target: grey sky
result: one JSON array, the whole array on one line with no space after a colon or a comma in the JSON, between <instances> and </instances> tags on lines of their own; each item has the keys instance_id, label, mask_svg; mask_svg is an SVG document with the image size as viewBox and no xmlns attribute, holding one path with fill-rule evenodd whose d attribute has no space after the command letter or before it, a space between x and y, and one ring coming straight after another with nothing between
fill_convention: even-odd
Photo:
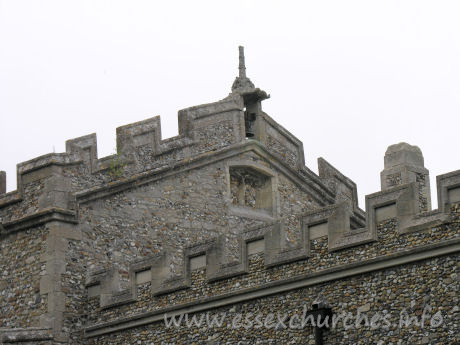
<instances>
[{"instance_id":1,"label":"grey sky","mask_svg":"<svg viewBox=\"0 0 460 345\"><path fill-rule=\"evenodd\" d=\"M116 127L161 114L163 138L177 134L177 111L182 108L218 100L226 96L237 73L237 45L245 45L248 75L255 84L272 95L264 104L264 111L303 141L307 166L316 171L316 159L322 156L357 183L361 208L365 195L380 190L379 173L383 167L383 155L388 145L402 141L418 145L423 151L426 167L431 170L433 202L436 175L459 169L460 77L460 1L455 1L240 1L38 1L0 0L0 170L7 170L8 191L16 189L16 164L52 151L63 152L66 139L97 132L99 158L114 152Z\"/></svg>"}]
</instances>

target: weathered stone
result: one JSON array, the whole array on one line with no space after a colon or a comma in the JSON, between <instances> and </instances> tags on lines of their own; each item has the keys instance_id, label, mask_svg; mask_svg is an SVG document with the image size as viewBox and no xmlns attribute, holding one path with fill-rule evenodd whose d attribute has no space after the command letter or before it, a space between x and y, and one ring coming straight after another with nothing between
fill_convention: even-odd
<instances>
[{"instance_id":1,"label":"weathered stone","mask_svg":"<svg viewBox=\"0 0 460 345\"><path fill-rule=\"evenodd\" d=\"M3 173L0 178L0 343L55 344L227 344L314 344L314 332L310 326L295 328L276 323L285 313L287 324L311 309L320 296L336 312L363 316L350 329L344 319L323 333L326 344L403 343L454 343L459 332L458 311L460 208L457 189L460 184L460 170L437 177L439 210L430 211L429 178L420 149L404 143L390 146L385 156L381 191L366 196L366 211L358 207L356 184L323 159L318 160L318 176L304 165L303 144L262 110L262 101L269 96L247 79L243 53L240 48L240 73L229 96L217 102L184 109L179 112L179 136L162 140L160 118L156 117L117 128L117 154L98 159L95 134L66 141L66 152L46 155L18 164L18 191L5 194ZM228 316L221 327L165 327L164 313L199 315L224 313ZM421 319L427 306L432 309L423 326L399 327L400 315ZM391 326L371 327L388 314L391 318ZM259 328L254 325L257 313L268 321ZM442 312L443 323L434 328L437 319L431 316ZM239 315L243 327L235 327L231 321Z\"/></svg>"}]
</instances>

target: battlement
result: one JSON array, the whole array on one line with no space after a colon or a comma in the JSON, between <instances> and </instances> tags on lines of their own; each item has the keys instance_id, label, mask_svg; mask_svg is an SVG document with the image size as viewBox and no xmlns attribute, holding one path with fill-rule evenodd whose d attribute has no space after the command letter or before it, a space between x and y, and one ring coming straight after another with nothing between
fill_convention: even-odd
<instances>
[{"instance_id":1,"label":"battlement","mask_svg":"<svg viewBox=\"0 0 460 345\"><path fill-rule=\"evenodd\" d=\"M246 142L244 120L245 98L238 94L231 94L227 98L219 102L192 107L179 111L179 136L161 140L161 124L159 116L117 128L116 135L117 153L106 157L98 158L97 141L95 133L66 141L66 153L51 153L17 164L17 190L5 194L6 175L3 171L0 177L1 182L0 197L0 208L23 201L25 192L23 188L35 182L62 175L67 184L68 190L76 193L95 188L100 185L130 178L138 174L170 166L178 162L185 162L205 153L215 151L236 144ZM285 162L294 170L305 170L302 143L262 111L257 118L257 142L269 149L277 158ZM314 179L315 175L308 171L307 175Z\"/></svg>"},{"instance_id":2,"label":"battlement","mask_svg":"<svg viewBox=\"0 0 460 345\"><path fill-rule=\"evenodd\" d=\"M159 116L117 128L116 137L117 151L115 155L99 158L97 154L97 141L95 133L66 141L66 152L47 154L25 162L19 163L17 167L17 190L0 196L0 206L21 200L24 185L52 174L51 169L45 169L52 166L59 167L74 165L82 165L81 172L88 175L106 171L111 168L111 164L115 164L130 172L141 171L152 169L152 165L140 166L142 157L148 155L153 161L158 160L159 156L164 155L172 151L179 151L198 142L196 138L200 133L199 129L203 127L201 118L208 117L208 125L217 124L226 120L225 113L242 112L243 104L236 98L229 100L193 107L179 112L179 135L165 140L161 140L161 124ZM2 182L6 177L2 171ZM192 152L183 152L189 155Z\"/></svg>"},{"instance_id":3,"label":"battlement","mask_svg":"<svg viewBox=\"0 0 460 345\"><path fill-rule=\"evenodd\" d=\"M66 152L47 154L17 165L17 191L6 193L6 173L0 173L0 260L0 312L0 342L35 341L63 343L81 343L120 344L133 343L132 338L102 341L97 337L162 321L164 313L177 314L222 308L312 287L328 286L335 290L335 282L419 262L430 267L428 261L454 254L460 250L460 170L437 176L438 209L432 211L429 176L420 148L403 143L390 146L385 154L380 191L366 196L364 211L359 207L356 184L323 158L318 158L318 175L306 167L302 143L263 111L261 102L269 96L247 79L243 53L240 48L240 73L233 84L231 93L220 101L179 110L179 134L162 140L160 116L116 128L116 154L99 158L95 133L66 141ZM445 275L450 272L452 264L447 261Z\"/></svg>"},{"instance_id":4,"label":"battlement","mask_svg":"<svg viewBox=\"0 0 460 345\"><path fill-rule=\"evenodd\" d=\"M401 235L432 229L448 223L451 219L451 205L460 203L460 170L437 176L438 203L439 209L428 212L420 210L420 201L417 182L402 185L366 196L366 217L365 226L358 228L352 228L349 221L353 218L352 205L346 202L324 207L301 216L301 241L294 247L288 248L283 245L283 222L279 222L246 230L238 237L238 261L226 263L225 250L225 241L222 236L206 242L187 247L183 255L183 269L181 275L173 275L170 269L172 253L165 252L133 263L129 269L129 288L121 290L120 278L115 267L88 273L86 284L90 298L100 296L100 304L102 308L110 308L129 303L135 303L137 299L137 285L150 282L153 296L159 296L191 287L191 271L202 268L206 273L206 279L208 283L231 278L248 273L249 256L259 253L263 254L265 270L298 261L307 260L311 257L311 241L323 238L327 238L326 249L329 253L345 249L362 247L367 244L371 249L374 243L379 241L378 226L383 222L392 220L396 222L397 234Z\"/></svg>"}]
</instances>

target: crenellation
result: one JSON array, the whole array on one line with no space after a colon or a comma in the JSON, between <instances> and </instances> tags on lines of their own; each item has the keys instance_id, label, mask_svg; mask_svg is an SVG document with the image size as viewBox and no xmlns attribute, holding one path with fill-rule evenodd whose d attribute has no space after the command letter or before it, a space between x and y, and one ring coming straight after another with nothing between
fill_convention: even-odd
<instances>
[{"instance_id":1,"label":"crenellation","mask_svg":"<svg viewBox=\"0 0 460 345\"><path fill-rule=\"evenodd\" d=\"M385 154L380 191L366 196L365 209L359 208L356 184L323 158L318 158L318 175L305 166L303 144L262 110L262 102L270 95L254 86L247 76L243 51L240 47L240 75L236 78L229 96L217 102L183 109L178 112L179 134L162 140L160 116L116 128L117 153L98 159L96 133L66 141L66 153L50 153L17 165L18 190L5 194L5 174L0 172L0 315L0 343L25 342L32 344L147 344L160 341L189 344L201 342L173 328L159 328L165 313L194 313L226 310L285 311L285 300L297 308L301 299L310 307L317 295L328 295L334 311L345 304L357 309L360 302L380 308L373 298L389 300L388 311L403 305L410 294L421 295L414 280L426 277L423 287L434 285L441 291L430 290L429 294L444 306L454 306L459 301L448 293L455 291L460 247L460 169L437 177L438 210L431 210L429 177L420 148L404 143L390 146ZM254 336L226 329L213 329L223 342L238 336ZM281 336L283 344L292 340L289 334L265 329L263 336ZM434 332L436 341L450 336L451 322L446 330ZM325 334L336 343L344 343L339 333ZM206 329L191 333L211 336ZM404 342L415 343L402 331ZM397 341L380 332L384 340Z\"/></svg>"},{"instance_id":2,"label":"crenellation","mask_svg":"<svg viewBox=\"0 0 460 345\"><path fill-rule=\"evenodd\" d=\"M98 156L97 151L97 138L95 133L87 135L66 141L66 153L70 155L75 161L82 161L89 169L90 173L94 172L97 168L97 160Z\"/></svg>"},{"instance_id":3,"label":"crenellation","mask_svg":"<svg viewBox=\"0 0 460 345\"><path fill-rule=\"evenodd\" d=\"M386 230L386 228L383 228L381 224L385 224L383 223L382 222L379 226L379 231ZM358 251L356 252L359 252L363 250L363 248L357 248ZM347 256L351 254L345 252L343 255ZM287 263L280 263L281 266L278 267L282 267ZM390 234L389 233L390 237L388 238L393 238L395 237ZM264 257L268 254L267 253L266 251ZM457 232L457 240L459 234ZM253 229L256 230L261 230L259 229ZM194 254L197 252L193 251ZM170 293L171 293L171 291L167 292ZM390 223L386 222L389 224L392 224ZM298 260L295 262L299 262ZM205 270L206 271L208 268L205 269ZM209 281L208 283L205 284L209 284ZM426 233L425 230L424 233ZM387 249L389 248L388 246ZM255 236L257 236L256 234ZM316 248L316 244L315 247ZM314 250L316 251L316 249ZM300 262L302 262L301 260ZM339 267L341 267L340 265ZM334 271L336 271L335 269ZM316 257L316 254L315 255Z\"/></svg>"},{"instance_id":4,"label":"crenellation","mask_svg":"<svg viewBox=\"0 0 460 345\"><path fill-rule=\"evenodd\" d=\"M142 147L146 147L147 150L152 152L154 155L158 154L160 150L161 132L160 116L157 116L152 118L120 127L116 129L117 135L116 139L117 147L117 153L122 156L130 159L136 162L139 158L139 155L137 151Z\"/></svg>"},{"instance_id":5,"label":"crenellation","mask_svg":"<svg viewBox=\"0 0 460 345\"><path fill-rule=\"evenodd\" d=\"M449 192L456 189L460 187L460 169L452 172L437 176L436 178L437 186L437 193L439 210L444 213L445 213L449 210L452 203L449 199ZM452 201L457 201L456 199Z\"/></svg>"},{"instance_id":6,"label":"crenellation","mask_svg":"<svg viewBox=\"0 0 460 345\"><path fill-rule=\"evenodd\" d=\"M226 247L225 237L221 236L206 242L187 247L183 253L184 268L179 275L174 275L170 269L172 253L165 253L150 258L146 258L130 266L130 286L129 291L135 291L135 273L147 269L152 271L152 279L156 276L157 283L152 282L153 292L157 296L180 290L190 288L191 274L190 263L191 259L202 255L206 257L206 281L211 284L216 281L230 278L248 273L248 264L249 260L248 243L263 239L265 269L303 260L307 260L310 256L310 241L327 236L328 241L327 246L329 252L371 244L379 241L378 225L385 221L395 219L398 233L402 235L410 232L426 230L431 227L437 227L449 221L449 212L444 213L437 210L429 212L419 212L418 203L419 201L416 182L366 196L366 226L353 230L350 224L351 206L347 201L321 208L310 212L304 215L301 220L301 241L292 248L288 248L283 240L283 224L279 222L267 225L254 227L246 230L238 238L238 261L228 262L225 255ZM91 286L100 281L101 274L109 276L111 282L114 276L103 270L91 274L91 278L87 282L87 286ZM452 185L456 186L456 178L460 176L460 170L452 174L445 174L451 177ZM312 229L319 224L322 228L320 236L312 236ZM386 216L379 217L377 211L394 205L390 212L386 210ZM126 291L122 293L117 289L110 292L109 295L119 294L127 297ZM101 301L101 306L112 307L116 304ZM131 297L123 302L130 303L135 301L135 297ZM444 184L443 188L449 188L450 184Z\"/></svg>"}]
</instances>

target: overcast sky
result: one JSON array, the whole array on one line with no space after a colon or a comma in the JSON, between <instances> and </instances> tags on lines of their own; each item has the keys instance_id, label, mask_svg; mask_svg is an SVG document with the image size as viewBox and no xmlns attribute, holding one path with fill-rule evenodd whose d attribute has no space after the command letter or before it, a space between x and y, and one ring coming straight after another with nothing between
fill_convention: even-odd
<instances>
[{"instance_id":1,"label":"overcast sky","mask_svg":"<svg viewBox=\"0 0 460 345\"><path fill-rule=\"evenodd\" d=\"M364 207L364 195L380 190L379 174L383 167L383 157L387 146L403 141L420 146L431 174L432 196L435 200L435 176L460 168L459 143L460 125L460 1L402 1L344 0L332 1L131 1L0 0L0 170L7 170L8 191L16 190L16 164L50 152L64 152L65 140L96 132L98 139L98 157L115 153L115 127L161 114L163 139L177 134L177 110L191 106L217 101L227 96L238 71L237 45L245 45L247 74L256 85L271 94L271 98L263 102L263 110L303 141L307 166L317 172L317 157L323 157L358 184L360 206Z\"/></svg>"}]
</instances>

